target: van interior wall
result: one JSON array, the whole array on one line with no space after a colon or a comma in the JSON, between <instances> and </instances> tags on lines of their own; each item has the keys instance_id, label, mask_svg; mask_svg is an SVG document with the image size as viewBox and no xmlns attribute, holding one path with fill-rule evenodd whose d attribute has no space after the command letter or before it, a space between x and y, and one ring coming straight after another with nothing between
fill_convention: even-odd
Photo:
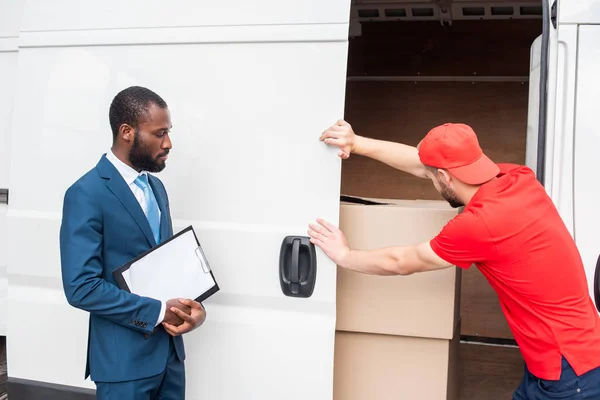
<instances>
[{"instance_id":1,"label":"van interior wall","mask_svg":"<svg viewBox=\"0 0 600 400\"><path fill-rule=\"evenodd\" d=\"M432 127L447 122L463 122L472 126L477 133L483 149L495 162L524 163L525 159L528 97L528 80L513 82L493 82L355 81L350 77L399 76L492 76L527 77L529 73L530 47L535 38L541 34L541 20L537 20L454 21L452 26L441 26L439 22L368 22L362 24L362 35L351 39L349 45L348 76L345 117L358 134L374 138L401 142L415 146ZM344 162L342 170L342 194L380 198L417 199L442 199L431 183L394 170L382 164L360 156L353 156ZM513 338L502 313L496 295L476 268L471 268L463 273L461 300L462 335L506 339Z\"/></svg>"}]
</instances>

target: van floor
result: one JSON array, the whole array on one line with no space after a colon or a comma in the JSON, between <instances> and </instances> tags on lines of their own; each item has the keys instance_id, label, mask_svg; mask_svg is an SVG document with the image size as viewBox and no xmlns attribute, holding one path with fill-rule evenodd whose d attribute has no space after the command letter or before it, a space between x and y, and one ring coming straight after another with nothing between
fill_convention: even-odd
<instances>
[{"instance_id":1,"label":"van floor","mask_svg":"<svg viewBox=\"0 0 600 400\"><path fill-rule=\"evenodd\" d=\"M513 393L521 382L524 369L524 362L518 347L498 346L474 343L461 342L459 348L460 386L459 400L492 400L511 399Z\"/></svg>"}]
</instances>

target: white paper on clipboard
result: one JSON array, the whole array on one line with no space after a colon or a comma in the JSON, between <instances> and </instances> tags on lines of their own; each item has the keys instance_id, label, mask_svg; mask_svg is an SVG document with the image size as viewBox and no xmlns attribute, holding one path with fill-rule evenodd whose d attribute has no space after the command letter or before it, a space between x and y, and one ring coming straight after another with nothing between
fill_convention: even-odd
<instances>
[{"instance_id":1,"label":"white paper on clipboard","mask_svg":"<svg viewBox=\"0 0 600 400\"><path fill-rule=\"evenodd\" d=\"M186 298L195 299L216 286L209 264L201 248L198 244L193 230L189 230L163 244L132 264L128 269L122 272L123 278L132 293L164 301L176 298Z\"/></svg>"}]
</instances>

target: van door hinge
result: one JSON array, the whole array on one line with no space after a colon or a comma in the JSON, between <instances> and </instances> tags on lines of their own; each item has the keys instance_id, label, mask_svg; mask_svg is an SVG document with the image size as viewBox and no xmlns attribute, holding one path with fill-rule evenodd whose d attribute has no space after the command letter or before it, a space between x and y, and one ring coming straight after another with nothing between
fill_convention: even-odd
<instances>
[{"instance_id":1,"label":"van door hinge","mask_svg":"<svg viewBox=\"0 0 600 400\"><path fill-rule=\"evenodd\" d=\"M555 0L552 5L550 15L551 22L555 30L557 27L557 1Z\"/></svg>"}]
</instances>

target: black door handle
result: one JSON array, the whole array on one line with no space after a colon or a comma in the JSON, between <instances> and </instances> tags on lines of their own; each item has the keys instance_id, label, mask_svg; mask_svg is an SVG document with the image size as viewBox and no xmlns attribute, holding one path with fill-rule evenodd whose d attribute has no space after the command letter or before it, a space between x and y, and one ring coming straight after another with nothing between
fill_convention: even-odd
<instances>
[{"instance_id":1,"label":"black door handle","mask_svg":"<svg viewBox=\"0 0 600 400\"><path fill-rule=\"evenodd\" d=\"M317 265L315 248L308 237L292 236L287 236L282 243L280 251L279 270L280 282L282 291L286 296L295 297L310 297L313 292L316 279L316 269Z\"/></svg>"}]
</instances>

